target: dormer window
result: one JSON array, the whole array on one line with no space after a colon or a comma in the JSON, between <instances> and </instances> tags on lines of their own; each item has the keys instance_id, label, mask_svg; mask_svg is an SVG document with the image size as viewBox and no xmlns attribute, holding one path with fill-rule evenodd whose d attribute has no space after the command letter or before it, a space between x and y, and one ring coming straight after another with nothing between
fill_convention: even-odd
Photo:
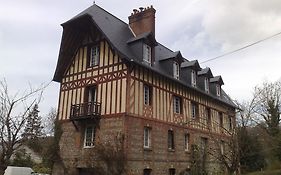
<instances>
[{"instance_id":1,"label":"dormer window","mask_svg":"<svg viewBox=\"0 0 281 175\"><path fill-rule=\"evenodd\" d=\"M88 56L89 60L89 67L97 66L99 63L99 46L97 45L93 45L95 46L91 46L89 52L88 52L89 54L89 58Z\"/></svg>"},{"instance_id":2,"label":"dormer window","mask_svg":"<svg viewBox=\"0 0 281 175\"><path fill-rule=\"evenodd\" d=\"M209 79L206 77L205 76L204 82L205 88L205 92L209 93Z\"/></svg>"},{"instance_id":3,"label":"dormer window","mask_svg":"<svg viewBox=\"0 0 281 175\"><path fill-rule=\"evenodd\" d=\"M174 62L173 65L173 77L177 79L179 79L179 64L176 62Z\"/></svg>"},{"instance_id":4,"label":"dormer window","mask_svg":"<svg viewBox=\"0 0 281 175\"><path fill-rule=\"evenodd\" d=\"M216 86L216 95L219 97L221 94L221 87L218 83Z\"/></svg>"},{"instance_id":5,"label":"dormer window","mask_svg":"<svg viewBox=\"0 0 281 175\"><path fill-rule=\"evenodd\" d=\"M194 87L196 87L196 73L193 69L191 72L191 85Z\"/></svg>"},{"instance_id":6,"label":"dormer window","mask_svg":"<svg viewBox=\"0 0 281 175\"><path fill-rule=\"evenodd\" d=\"M143 59L144 63L145 63L150 66L151 66L151 59L152 53L151 55L152 51L151 53L151 47L149 45L145 44L143 46Z\"/></svg>"}]
</instances>

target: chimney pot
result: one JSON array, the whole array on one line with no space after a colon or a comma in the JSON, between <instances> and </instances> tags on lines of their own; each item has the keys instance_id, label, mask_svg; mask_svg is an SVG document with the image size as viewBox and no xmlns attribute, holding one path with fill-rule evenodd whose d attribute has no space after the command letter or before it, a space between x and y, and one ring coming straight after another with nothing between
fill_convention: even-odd
<instances>
[{"instance_id":1,"label":"chimney pot","mask_svg":"<svg viewBox=\"0 0 281 175\"><path fill-rule=\"evenodd\" d=\"M137 36L146 32L152 32L155 37L155 14L156 10L151 6L146 7L148 8L139 7L139 11L138 9L133 9L133 15L129 16L129 24L132 30L136 36Z\"/></svg>"},{"instance_id":2,"label":"chimney pot","mask_svg":"<svg viewBox=\"0 0 281 175\"><path fill-rule=\"evenodd\" d=\"M135 14L139 11L137 9L133 9L134 14Z\"/></svg>"}]
</instances>

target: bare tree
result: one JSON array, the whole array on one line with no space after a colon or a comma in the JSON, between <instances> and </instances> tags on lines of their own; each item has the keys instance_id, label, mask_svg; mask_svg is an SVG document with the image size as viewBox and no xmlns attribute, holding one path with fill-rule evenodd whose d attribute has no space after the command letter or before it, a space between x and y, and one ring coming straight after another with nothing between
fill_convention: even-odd
<instances>
[{"instance_id":1,"label":"bare tree","mask_svg":"<svg viewBox=\"0 0 281 175\"><path fill-rule=\"evenodd\" d=\"M226 170L227 174L231 175L238 172L239 170L239 154L238 139L236 129L236 127L231 128L233 129L228 129L224 127L220 127L220 129L225 135L224 137L218 136L209 132L210 145L207 149L207 153L210 157L212 159L219 162Z\"/></svg>"},{"instance_id":2,"label":"bare tree","mask_svg":"<svg viewBox=\"0 0 281 175\"><path fill-rule=\"evenodd\" d=\"M55 128L55 124L57 116L57 110L55 108L51 108L49 112L45 117L43 121L44 131L43 130L44 134L46 134L48 136L54 136Z\"/></svg>"},{"instance_id":3,"label":"bare tree","mask_svg":"<svg viewBox=\"0 0 281 175\"><path fill-rule=\"evenodd\" d=\"M1 80L0 83L0 165L1 165L0 169L0 173L5 170L6 166L10 163L10 159L13 154L21 145L23 141L22 136L24 132L25 125L28 113L29 113L31 108L35 103L40 101L40 97L42 96L42 91L44 87L36 89L31 88L27 91L20 95L19 91L12 96L9 91L8 86L5 80Z\"/></svg>"},{"instance_id":4,"label":"bare tree","mask_svg":"<svg viewBox=\"0 0 281 175\"><path fill-rule=\"evenodd\" d=\"M260 86L255 87L254 95L253 100L253 109L256 115L256 117L254 118L258 125L260 125L270 136L274 137L278 135L279 133L279 125L281 120L280 116L281 112L281 81L276 81L278 82L268 83L270 82L265 82Z\"/></svg>"}]
</instances>

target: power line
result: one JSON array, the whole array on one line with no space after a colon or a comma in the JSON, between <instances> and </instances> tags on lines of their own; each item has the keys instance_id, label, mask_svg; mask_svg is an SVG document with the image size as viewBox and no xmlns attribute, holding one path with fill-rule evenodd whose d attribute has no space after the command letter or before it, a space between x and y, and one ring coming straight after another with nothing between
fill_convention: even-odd
<instances>
[{"instance_id":1,"label":"power line","mask_svg":"<svg viewBox=\"0 0 281 175\"><path fill-rule=\"evenodd\" d=\"M215 57L210 59L208 59L200 63L200 64L215 60L219 58L223 57L227 55L230 55L231 54L247 48L262 42L266 40L270 39L276 36L281 34L281 32L279 32L275 34L270 36L257 41L247 45L238 49L231 51Z\"/></svg>"}]
</instances>

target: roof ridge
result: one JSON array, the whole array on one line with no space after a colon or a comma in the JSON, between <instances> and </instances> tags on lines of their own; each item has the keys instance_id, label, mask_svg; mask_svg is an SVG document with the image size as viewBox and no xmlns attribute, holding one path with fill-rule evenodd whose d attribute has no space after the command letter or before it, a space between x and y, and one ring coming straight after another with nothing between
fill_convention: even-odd
<instances>
[{"instance_id":1,"label":"roof ridge","mask_svg":"<svg viewBox=\"0 0 281 175\"><path fill-rule=\"evenodd\" d=\"M119 18L106 10L98 5L96 4L91 5L93 6L97 6L99 8L113 17L117 19L123 23L127 25L129 25L129 24Z\"/></svg>"}]
</instances>

